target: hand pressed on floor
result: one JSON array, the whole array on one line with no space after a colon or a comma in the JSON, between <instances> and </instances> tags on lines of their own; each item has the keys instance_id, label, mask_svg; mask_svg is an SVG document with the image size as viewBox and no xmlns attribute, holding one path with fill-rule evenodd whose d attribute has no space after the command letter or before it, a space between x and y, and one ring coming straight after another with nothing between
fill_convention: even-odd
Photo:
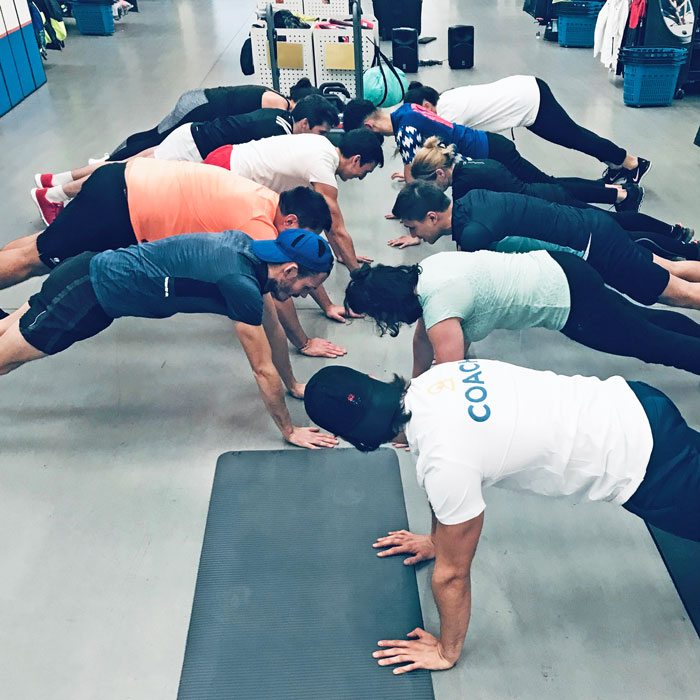
<instances>
[{"instance_id":1,"label":"hand pressed on floor","mask_svg":"<svg viewBox=\"0 0 700 700\"><path fill-rule=\"evenodd\" d=\"M342 347L321 338L309 338L307 342L299 351L302 354L312 357L336 358L347 354L347 351Z\"/></svg>"},{"instance_id":2,"label":"hand pressed on floor","mask_svg":"<svg viewBox=\"0 0 700 700\"><path fill-rule=\"evenodd\" d=\"M421 243L421 239L417 237L412 236L408 234L405 234L397 238L389 240L387 244L391 247L404 248L410 246L417 245Z\"/></svg>"},{"instance_id":3,"label":"hand pressed on floor","mask_svg":"<svg viewBox=\"0 0 700 700\"><path fill-rule=\"evenodd\" d=\"M339 441L336 438L330 435L320 432L319 428L313 427L294 427L291 434L286 438L288 442L297 446L310 449L329 448L335 447Z\"/></svg>"},{"instance_id":4,"label":"hand pressed on floor","mask_svg":"<svg viewBox=\"0 0 700 700\"><path fill-rule=\"evenodd\" d=\"M351 310L347 311L345 307L338 305L332 305L325 310L325 315L330 319L343 324L347 318L363 318L365 314L357 314Z\"/></svg>"}]
</instances>

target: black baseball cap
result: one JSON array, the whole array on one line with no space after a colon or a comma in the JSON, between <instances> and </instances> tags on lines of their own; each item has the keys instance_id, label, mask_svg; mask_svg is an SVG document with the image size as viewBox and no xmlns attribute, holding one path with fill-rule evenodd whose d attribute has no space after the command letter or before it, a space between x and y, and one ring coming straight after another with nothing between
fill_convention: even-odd
<instances>
[{"instance_id":1,"label":"black baseball cap","mask_svg":"<svg viewBox=\"0 0 700 700\"><path fill-rule=\"evenodd\" d=\"M253 241L251 245L254 254L262 261L272 263L294 262L305 267L318 272L329 273L333 266L334 258L328 243L319 235L305 229L287 229L280 232L277 238L273 240L267 240Z\"/></svg>"},{"instance_id":2,"label":"black baseball cap","mask_svg":"<svg viewBox=\"0 0 700 700\"><path fill-rule=\"evenodd\" d=\"M372 378L366 374L344 366L329 366L320 370L310 378L306 386L304 396L305 407L308 415L316 424L355 445L369 450L378 448L382 443L393 437L388 435L394 417L400 407L400 401L403 389L395 383L387 383Z\"/></svg>"}]
</instances>

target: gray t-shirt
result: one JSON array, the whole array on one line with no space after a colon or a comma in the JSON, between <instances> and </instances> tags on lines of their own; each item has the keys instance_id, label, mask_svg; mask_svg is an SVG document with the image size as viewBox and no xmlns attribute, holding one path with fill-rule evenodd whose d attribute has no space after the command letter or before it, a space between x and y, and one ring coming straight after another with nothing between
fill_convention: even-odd
<instances>
[{"instance_id":1,"label":"gray t-shirt","mask_svg":"<svg viewBox=\"0 0 700 700\"><path fill-rule=\"evenodd\" d=\"M251 250L251 238L239 231L227 231L222 233L200 233L179 235L122 249L106 251L95 256L90 263L90 278L98 300L106 313L115 318L126 316L165 318L180 312L221 314L250 325L261 325L263 306L262 298L267 282L267 264L259 260Z\"/></svg>"},{"instance_id":2,"label":"gray t-shirt","mask_svg":"<svg viewBox=\"0 0 700 700\"><path fill-rule=\"evenodd\" d=\"M563 270L545 250L519 254L506 254L489 251L471 252L445 252L430 256L420 263L422 269L417 286L417 292L423 311L424 322L427 329L448 318L459 318L465 339L470 342L481 340L495 329L518 330L533 327L544 327L558 331L566 324L570 309L570 293L567 279Z\"/></svg>"}]
</instances>

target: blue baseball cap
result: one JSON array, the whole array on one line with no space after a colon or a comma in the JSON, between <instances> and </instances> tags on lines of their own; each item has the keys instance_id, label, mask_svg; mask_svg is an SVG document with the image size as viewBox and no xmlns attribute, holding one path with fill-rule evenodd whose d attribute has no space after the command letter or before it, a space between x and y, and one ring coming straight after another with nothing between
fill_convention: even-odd
<instances>
[{"instance_id":1,"label":"blue baseball cap","mask_svg":"<svg viewBox=\"0 0 700 700\"><path fill-rule=\"evenodd\" d=\"M278 237L274 240L253 241L251 246L254 254L261 260L270 263L278 263L293 262L317 272L330 272L333 266L334 258L328 243L319 235L304 229L286 229L279 233Z\"/></svg>"}]
</instances>

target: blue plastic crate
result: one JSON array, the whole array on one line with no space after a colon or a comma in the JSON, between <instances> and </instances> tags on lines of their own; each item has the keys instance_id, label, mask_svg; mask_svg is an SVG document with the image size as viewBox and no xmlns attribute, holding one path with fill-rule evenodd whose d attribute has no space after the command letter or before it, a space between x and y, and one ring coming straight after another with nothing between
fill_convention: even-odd
<instances>
[{"instance_id":1,"label":"blue plastic crate","mask_svg":"<svg viewBox=\"0 0 700 700\"><path fill-rule=\"evenodd\" d=\"M597 18L597 14L589 15L570 15L560 14L558 21L558 42L561 47L592 47L594 44L594 34Z\"/></svg>"},{"instance_id":2,"label":"blue plastic crate","mask_svg":"<svg viewBox=\"0 0 700 700\"><path fill-rule=\"evenodd\" d=\"M99 35L111 35L115 32L114 22L111 5L106 5L75 3L72 6L72 13L75 19L79 30L82 34Z\"/></svg>"},{"instance_id":3,"label":"blue plastic crate","mask_svg":"<svg viewBox=\"0 0 700 700\"><path fill-rule=\"evenodd\" d=\"M634 64L625 64L624 76L623 100L626 105L633 106L666 106L672 102L675 92L681 65L653 64L646 65Z\"/></svg>"}]
</instances>

